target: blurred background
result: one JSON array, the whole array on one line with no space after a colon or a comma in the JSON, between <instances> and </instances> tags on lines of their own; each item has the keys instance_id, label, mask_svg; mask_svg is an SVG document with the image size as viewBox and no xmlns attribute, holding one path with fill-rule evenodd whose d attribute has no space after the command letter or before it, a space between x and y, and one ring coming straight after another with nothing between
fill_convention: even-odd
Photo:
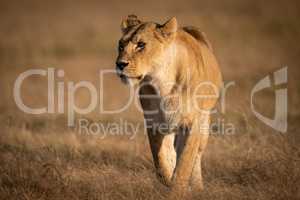
<instances>
[{"instance_id":1,"label":"blurred background","mask_svg":"<svg viewBox=\"0 0 300 200\"><path fill-rule=\"evenodd\" d=\"M64 70L65 75L56 81L90 81L99 89L102 83L104 96L103 103L105 109L117 109L128 101L128 89L115 75L107 76L100 84L99 71L103 69L114 69L118 41L121 36L120 26L121 20L129 14L135 14L143 20L163 23L174 15L181 26L191 25L196 26L206 33L211 42L222 71L225 83L233 80L236 84L227 90L226 97L226 113L215 113L215 118L235 125L235 135L213 135L204 158L204 173L206 188L204 192L195 196L210 199L292 199L300 198L299 188L300 158L299 142L300 104L299 60L300 50L300 3L296 0L277 1L265 0L230 0L150 1L138 0L130 1L62 0L42 1L34 0L20 1L12 0L8 1L0 0L0 121L2 129L0 133L0 155L1 161L0 190L1 196L19 199L56 198L122 199L150 199L165 198L164 194L165 188L156 182L146 136L141 128L139 138L133 141L124 136L112 137L101 140L96 137L81 137L66 126L66 116L56 114L36 116L24 113L18 109L12 96L14 83L19 74L29 69L46 69L50 67ZM257 81L288 65L288 131L284 134L279 133L258 120L250 110L250 98L251 90ZM22 97L27 105L38 107L47 105L47 80L43 77L33 76L25 80L22 86ZM126 111L116 114L102 114L98 109L84 117L92 121L107 123L125 119L134 123L142 123L142 115L133 104ZM274 117L275 95L273 88L258 93L254 102L257 110L270 118ZM87 91L80 90L76 95L76 105L84 107L91 101ZM65 95L65 106L69 102Z\"/></svg>"}]
</instances>

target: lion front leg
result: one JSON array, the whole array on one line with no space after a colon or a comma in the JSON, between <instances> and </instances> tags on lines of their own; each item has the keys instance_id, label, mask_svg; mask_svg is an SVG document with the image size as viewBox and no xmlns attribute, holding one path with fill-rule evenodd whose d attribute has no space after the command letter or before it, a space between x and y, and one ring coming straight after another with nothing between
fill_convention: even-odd
<instances>
[{"instance_id":1,"label":"lion front leg","mask_svg":"<svg viewBox=\"0 0 300 200\"><path fill-rule=\"evenodd\" d=\"M176 152L174 146L174 142L175 134L170 134L164 135L160 133L156 132L155 134L148 132L148 135L152 154L154 163L157 171L157 174L165 185L170 185L176 163Z\"/></svg>"},{"instance_id":2,"label":"lion front leg","mask_svg":"<svg viewBox=\"0 0 300 200\"><path fill-rule=\"evenodd\" d=\"M182 151L174 172L174 174L172 178L172 191L175 193L185 193L185 192L188 188L190 179L197 156L200 142L200 138L198 134L196 133L189 133L187 136L185 145Z\"/></svg>"},{"instance_id":3,"label":"lion front leg","mask_svg":"<svg viewBox=\"0 0 300 200\"><path fill-rule=\"evenodd\" d=\"M199 150L194 164L192 173L190 181L190 184L193 190L197 190L199 191L203 189L202 169L201 160L202 162L202 156L206 147L208 140L209 133L209 129L207 129L203 128L201 131L201 136L200 134L201 139L199 147Z\"/></svg>"},{"instance_id":4,"label":"lion front leg","mask_svg":"<svg viewBox=\"0 0 300 200\"><path fill-rule=\"evenodd\" d=\"M201 171L201 159L202 153L206 145L208 137L208 128L209 116L201 116L206 118L201 119L193 124L192 128L186 133L186 137L184 146L180 153L172 179L172 190L174 195L177 196L177 194L184 195L189 186L189 182L195 188L199 189L203 187Z\"/></svg>"},{"instance_id":5,"label":"lion front leg","mask_svg":"<svg viewBox=\"0 0 300 200\"><path fill-rule=\"evenodd\" d=\"M199 151L198 156L197 154L196 159L193 168L190 181L190 185L193 191L199 191L203 189L202 169L201 164L201 160L203 152L201 151Z\"/></svg>"}]
</instances>

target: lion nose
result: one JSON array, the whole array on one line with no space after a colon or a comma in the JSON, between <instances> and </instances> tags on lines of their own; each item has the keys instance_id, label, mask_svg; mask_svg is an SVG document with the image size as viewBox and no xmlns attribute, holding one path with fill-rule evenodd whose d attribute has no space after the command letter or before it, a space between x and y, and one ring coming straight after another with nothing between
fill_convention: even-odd
<instances>
[{"instance_id":1,"label":"lion nose","mask_svg":"<svg viewBox=\"0 0 300 200\"><path fill-rule=\"evenodd\" d=\"M122 70L121 71L130 63L123 61L117 61L116 64L118 69Z\"/></svg>"}]
</instances>

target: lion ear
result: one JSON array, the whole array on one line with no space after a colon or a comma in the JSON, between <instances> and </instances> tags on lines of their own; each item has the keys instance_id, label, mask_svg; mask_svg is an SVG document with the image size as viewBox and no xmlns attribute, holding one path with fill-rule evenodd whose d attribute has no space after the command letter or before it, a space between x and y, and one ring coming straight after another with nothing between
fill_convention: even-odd
<instances>
[{"instance_id":1,"label":"lion ear","mask_svg":"<svg viewBox=\"0 0 300 200\"><path fill-rule=\"evenodd\" d=\"M141 23L141 22L138 18L137 16L132 14L133 15L128 15L127 18L122 20L121 25L121 29L123 33L126 32L132 27Z\"/></svg>"},{"instance_id":2,"label":"lion ear","mask_svg":"<svg viewBox=\"0 0 300 200\"><path fill-rule=\"evenodd\" d=\"M161 30L164 35L171 35L177 31L178 27L177 19L174 17L173 17L164 24L161 26Z\"/></svg>"}]
</instances>

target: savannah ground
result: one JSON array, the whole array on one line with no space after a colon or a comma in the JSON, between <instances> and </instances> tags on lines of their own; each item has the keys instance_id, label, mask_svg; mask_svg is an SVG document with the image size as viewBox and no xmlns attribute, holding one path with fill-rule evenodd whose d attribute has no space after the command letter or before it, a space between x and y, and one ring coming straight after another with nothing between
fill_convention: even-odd
<instances>
[{"instance_id":1,"label":"savannah ground","mask_svg":"<svg viewBox=\"0 0 300 200\"><path fill-rule=\"evenodd\" d=\"M226 82L234 81L235 85L229 88L226 94L225 112L212 115L215 123L220 125L214 129L205 152L203 162L204 192L191 194L193 199L300 199L300 134L299 130L300 116L299 101L300 87L299 80L300 5L298 1L240 1L236 0L224 1L144 1L120 2L113 0L108 2L92 1L30 1L0 1L0 8L0 126L0 199L165 199L169 189L159 183L156 177L147 139L142 126L139 126L138 133L133 139L131 135L106 133L92 134L79 133L77 129L67 127L67 116L63 114L35 115L25 114L17 108L12 95L14 83L19 74L29 69L54 67L65 71L65 77L58 79L65 82L87 80L98 86L102 83L104 96L103 103L106 109L118 108L126 103L128 96L128 90L115 75L108 76L100 83L98 74L100 69L114 69L114 63L117 52L117 42L121 34L119 28L121 18L133 12L143 19L163 22L175 15L181 25L192 25L200 27L207 35L213 45L214 51L218 59ZM258 81L284 66L288 66L288 83L284 87L288 87L288 132L281 133L269 127L256 118L250 108L250 98L251 90ZM45 78L36 76L25 80L22 89L22 97L27 105L35 107L44 106L47 102L47 82ZM141 114L133 103L127 110L116 114L102 114L98 109L87 115L75 117L83 118L106 125L123 119L137 125L143 124ZM273 89L258 92L254 102L256 110L271 118L274 114L275 98ZM76 103L84 108L89 102L89 94L83 90L76 93ZM228 134L224 132L228 124L234 124L234 134ZM64 104L68 105L67 95Z\"/></svg>"}]
</instances>

